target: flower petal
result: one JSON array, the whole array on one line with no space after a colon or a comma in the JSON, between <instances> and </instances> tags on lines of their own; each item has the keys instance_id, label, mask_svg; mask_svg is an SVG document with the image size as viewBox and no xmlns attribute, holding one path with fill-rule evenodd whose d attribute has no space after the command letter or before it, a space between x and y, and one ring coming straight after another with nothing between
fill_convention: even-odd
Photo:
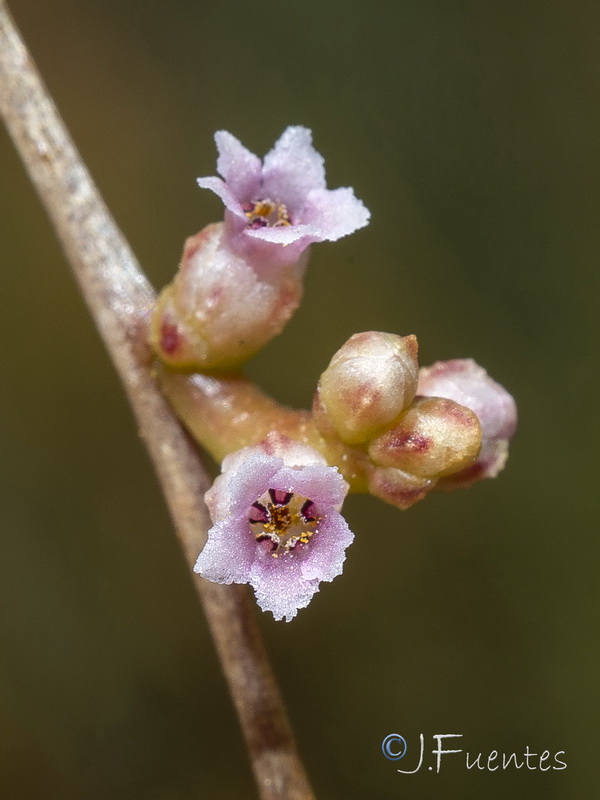
<instances>
[{"instance_id":1,"label":"flower petal","mask_svg":"<svg viewBox=\"0 0 600 800\"><path fill-rule=\"evenodd\" d=\"M343 187L335 190L327 190L323 189L313 190L307 195L303 209L299 213L299 217L303 223L315 228L318 233L318 239L334 241L368 224L371 214L361 201L355 197L353 190L349 187Z\"/></svg>"},{"instance_id":2,"label":"flower petal","mask_svg":"<svg viewBox=\"0 0 600 800\"><path fill-rule=\"evenodd\" d=\"M256 547L254 538L249 530L247 518L232 519L228 518L217 523L211 528L209 537L194 566L194 571L210 581L224 584L248 582L256 551Z\"/></svg>"},{"instance_id":3,"label":"flower petal","mask_svg":"<svg viewBox=\"0 0 600 800\"><path fill-rule=\"evenodd\" d=\"M258 229L248 229L246 232L249 237L273 243L285 245L293 243L301 239L306 239L307 244L313 241L317 241L322 239L319 229L313 225L300 224L296 225L277 227L270 227L266 226Z\"/></svg>"},{"instance_id":4,"label":"flower petal","mask_svg":"<svg viewBox=\"0 0 600 800\"><path fill-rule=\"evenodd\" d=\"M238 217L245 219L241 203L228 184L216 176L209 176L211 177L198 178L197 183L202 188L209 189L218 195L228 210L232 212Z\"/></svg>"},{"instance_id":5,"label":"flower petal","mask_svg":"<svg viewBox=\"0 0 600 800\"><path fill-rule=\"evenodd\" d=\"M204 497L214 523L226 517L242 515L247 516L247 510L255 500L271 487L273 477L281 468L284 462L279 458L270 457L255 446L242 449L226 457L222 464L223 473L217 477Z\"/></svg>"},{"instance_id":6,"label":"flower petal","mask_svg":"<svg viewBox=\"0 0 600 800\"><path fill-rule=\"evenodd\" d=\"M265 456L259 452L249 452L244 459L238 463L233 473L227 475L229 498L229 513L234 517L241 513L245 513L255 500L270 488L278 488L280 487L271 487L283 463L279 458Z\"/></svg>"},{"instance_id":7,"label":"flower petal","mask_svg":"<svg viewBox=\"0 0 600 800\"><path fill-rule=\"evenodd\" d=\"M302 206L306 195L313 189L325 189L325 179L324 158L312 147L312 132L303 126L291 126L286 129L265 158L262 172L263 190L266 195L286 204L291 212Z\"/></svg>"},{"instance_id":8,"label":"flower petal","mask_svg":"<svg viewBox=\"0 0 600 800\"><path fill-rule=\"evenodd\" d=\"M348 485L340 473L333 467L317 465L310 465L300 468L294 468L285 466L273 476L272 481L277 484L272 488L282 489L294 492L312 500L315 504L319 512L323 513L332 508L340 508L348 491Z\"/></svg>"},{"instance_id":9,"label":"flower petal","mask_svg":"<svg viewBox=\"0 0 600 800\"><path fill-rule=\"evenodd\" d=\"M252 199L260 187L261 169L261 160L242 145L240 141L229 132L222 130L215 133L215 140L219 154L217 162L217 169L219 173L225 180L233 193L241 203Z\"/></svg>"},{"instance_id":10,"label":"flower petal","mask_svg":"<svg viewBox=\"0 0 600 800\"><path fill-rule=\"evenodd\" d=\"M339 513L332 511L327 514L319 525L318 531L311 540L310 547L306 551L306 556L301 563L302 576L307 580L315 579L319 581L331 581L342 572L345 559L345 549L354 541L354 535L350 530L345 520Z\"/></svg>"},{"instance_id":11,"label":"flower petal","mask_svg":"<svg viewBox=\"0 0 600 800\"><path fill-rule=\"evenodd\" d=\"M288 622L294 617L299 609L306 607L318 589L318 579L306 579L303 575L301 561L292 554L275 559L258 559L254 562L250 575L250 582L255 591L257 602L262 610L271 612L276 620L280 620L285 617Z\"/></svg>"}]
</instances>

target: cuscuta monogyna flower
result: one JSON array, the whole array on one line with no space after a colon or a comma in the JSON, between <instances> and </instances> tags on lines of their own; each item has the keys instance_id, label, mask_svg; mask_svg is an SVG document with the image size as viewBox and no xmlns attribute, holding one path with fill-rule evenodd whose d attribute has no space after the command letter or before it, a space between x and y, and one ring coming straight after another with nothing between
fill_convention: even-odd
<instances>
[{"instance_id":1,"label":"cuscuta monogyna flower","mask_svg":"<svg viewBox=\"0 0 600 800\"><path fill-rule=\"evenodd\" d=\"M308 256L307 248L313 242L338 239L367 224L370 214L350 188L327 190L322 157L312 147L310 130L294 125L287 128L263 162L225 130L215 134L219 154L217 169L223 177L199 178L199 185L217 193L226 205L225 221L209 225L186 241L178 273L171 284L162 291L151 319L150 341L158 357L171 368L187 371L235 369L255 354L280 332L298 307L302 294L302 279Z\"/></svg>"},{"instance_id":2,"label":"cuscuta monogyna flower","mask_svg":"<svg viewBox=\"0 0 600 800\"><path fill-rule=\"evenodd\" d=\"M272 432L259 444L239 450L224 459L221 473L205 498L214 524L208 533L208 540L195 565L195 571L209 580L220 583L248 583L252 585L259 605L263 610L272 612L276 620L291 620L299 609L307 606L323 581L330 581L341 573L346 549L354 538L339 510L349 488L336 468L328 466L322 456L312 448Z\"/></svg>"},{"instance_id":3,"label":"cuscuta monogyna flower","mask_svg":"<svg viewBox=\"0 0 600 800\"><path fill-rule=\"evenodd\" d=\"M483 478L493 478L503 469L508 455L508 448L517 426L517 412L515 400L505 388L491 378L484 369L472 359L456 359L437 362L430 367L420 368L417 394L432 397L448 398L473 411L479 419L482 432L482 445L477 459L466 469L447 476L439 483L440 488L459 488L466 487Z\"/></svg>"},{"instance_id":4,"label":"cuscuta monogyna flower","mask_svg":"<svg viewBox=\"0 0 600 800\"><path fill-rule=\"evenodd\" d=\"M249 257L263 268L272 265L295 263L310 243L327 240L334 241L366 225L370 217L369 211L348 187L331 190L326 189L324 158L313 148L311 130L301 126L291 126L286 129L262 162L228 131L217 131L215 139L219 154L216 168L223 179L216 177L198 178L200 187L212 190L221 198L226 208L225 218L227 234L232 248Z\"/></svg>"}]
</instances>

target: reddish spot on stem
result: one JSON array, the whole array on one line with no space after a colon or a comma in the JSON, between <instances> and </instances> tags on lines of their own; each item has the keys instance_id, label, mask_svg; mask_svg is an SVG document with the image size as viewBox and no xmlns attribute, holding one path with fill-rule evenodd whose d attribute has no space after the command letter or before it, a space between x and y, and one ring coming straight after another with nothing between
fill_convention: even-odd
<instances>
[{"instance_id":1,"label":"reddish spot on stem","mask_svg":"<svg viewBox=\"0 0 600 800\"><path fill-rule=\"evenodd\" d=\"M160 344L162 351L168 355L173 355L179 346L181 337L176 323L171 322L167 320L163 320L160 331Z\"/></svg>"}]
</instances>

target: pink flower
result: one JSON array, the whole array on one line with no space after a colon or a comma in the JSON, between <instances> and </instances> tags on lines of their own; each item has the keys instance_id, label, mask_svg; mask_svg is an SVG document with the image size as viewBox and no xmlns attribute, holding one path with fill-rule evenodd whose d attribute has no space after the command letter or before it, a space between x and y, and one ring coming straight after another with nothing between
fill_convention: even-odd
<instances>
[{"instance_id":1,"label":"pink flower","mask_svg":"<svg viewBox=\"0 0 600 800\"><path fill-rule=\"evenodd\" d=\"M276 620L291 620L299 609L307 605L318 590L320 581L330 581L342 572L346 549L354 538L339 510L349 488L336 468L327 466L322 456L311 448L293 441L282 435L272 433L260 444L242 449L224 458L221 474L207 494L206 499L214 525L208 532L208 540L193 569L209 580L219 583L250 583L254 589L259 607L272 612Z\"/></svg>"},{"instance_id":2,"label":"pink flower","mask_svg":"<svg viewBox=\"0 0 600 800\"><path fill-rule=\"evenodd\" d=\"M448 398L468 408L478 416L482 431L482 446L477 460L471 467L443 479L442 485L449 487L467 486L482 478L495 477L504 467L508 454L508 445L516 430L517 422L517 412L515 400L506 389L492 379L483 368L471 359L456 359L443 362L437 362L430 367L420 369L417 395Z\"/></svg>"},{"instance_id":3,"label":"pink flower","mask_svg":"<svg viewBox=\"0 0 600 800\"><path fill-rule=\"evenodd\" d=\"M225 221L232 246L239 251L255 253L257 259L285 264L295 262L310 243L325 240L334 241L366 225L370 217L369 212L350 188L326 189L324 159L313 147L311 130L300 126L291 126L286 129L262 162L227 131L216 131L215 138L219 154L216 168L224 180L217 177L198 178L199 187L210 189L221 198L226 207Z\"/></svg>"}]
</instances>

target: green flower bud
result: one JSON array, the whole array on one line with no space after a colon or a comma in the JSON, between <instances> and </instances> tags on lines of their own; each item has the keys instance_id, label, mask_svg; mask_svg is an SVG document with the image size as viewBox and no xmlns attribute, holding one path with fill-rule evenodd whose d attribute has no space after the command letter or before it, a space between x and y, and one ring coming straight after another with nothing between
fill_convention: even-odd
<instances>
[{"instance_id":1,"label":"green flower bud","mask_svg":"<svg viewBox=\"0 0 600 800\"><path fill-rule=\"evenodd\" d=\"M414 398L418 381L417 341L414 335L404 337L382 332L364 332L353 335L336 353L320 379L313 407L316 423L324 436L331 436L334 431L345 443L354 444L366 442L393 421Z\"/></svg>"},{"instance_id":2,"label":"green flower bud","mask_svg":"<svg viewBox=\"0 0 600 800\"><path fill-rule=\"evenodd\" d=\"M421 478L438 478L468 468L476 459L481 448L482 436L479 420L471 410L451 400L435 397L417 397L393 427L371 442L368 453L376 465L399 469Z\"/></svg>"}]
</instances>

